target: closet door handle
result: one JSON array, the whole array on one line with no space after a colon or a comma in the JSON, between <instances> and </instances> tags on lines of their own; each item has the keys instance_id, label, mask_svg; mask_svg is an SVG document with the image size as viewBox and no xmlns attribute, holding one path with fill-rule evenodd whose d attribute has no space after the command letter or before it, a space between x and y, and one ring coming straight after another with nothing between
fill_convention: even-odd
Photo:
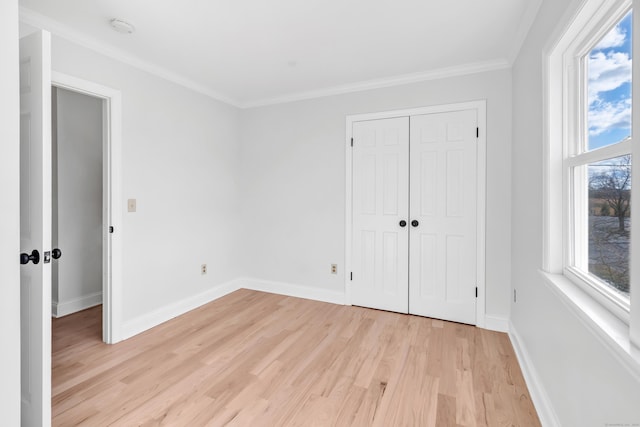
<instances>
[{"instance_id":1,"label":"closet door handle","mask_svg":"<svg viewBox=\"0 0 640 427\"><path fill-rule=\"evenodd\" d=\"M403 220L402 219L399 223L400 227L405 227L407 225L407 221Z\"/></svg>"},{"instance_id":2,"label":"closet door handle","mask_svg":"<svg viewBox=\"0 0 640 427\"><path fill-rule=\"evenodd\" d=\"M419 226L419 222L417 220L413 220L412 219L411 224L413 227L417 227Z\"/></svg>"}]
</instances>

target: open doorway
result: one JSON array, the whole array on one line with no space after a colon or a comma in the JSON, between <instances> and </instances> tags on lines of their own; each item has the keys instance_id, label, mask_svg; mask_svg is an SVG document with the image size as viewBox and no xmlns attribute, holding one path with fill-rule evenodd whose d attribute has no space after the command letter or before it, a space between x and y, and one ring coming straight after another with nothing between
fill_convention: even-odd
<instances>
[{"instance_id":1,"label":"open doorway","mask_svg":"<svg viewBox=\"0 0 640 427\"><path fill-rule=\"evenodd\" d=\"M113 343L120 341L122 227L120 211L121 187L121 96L119 91L65 74L52 72L52 176L52 245L63 252L62 260L52 270L52 316L61 317L91 308L93 313L101 313L96 323L102 342Z\"/></svg>"},{"instance_id":2,"label":"open doorway","mask_svg":"<svg viewBox=\"0 0 640 427\"><path fill-rule=\"evenodd\" d=\"M58 250L54 255L64 255L64 262L52 263L52 316L58 318L102 304L103 256L102 234L103 222L103 150L104 120L102 99L66 89L52 86L52 246ZM101 336L101 326L97 332Z\"/></svg>"}]
</instances>

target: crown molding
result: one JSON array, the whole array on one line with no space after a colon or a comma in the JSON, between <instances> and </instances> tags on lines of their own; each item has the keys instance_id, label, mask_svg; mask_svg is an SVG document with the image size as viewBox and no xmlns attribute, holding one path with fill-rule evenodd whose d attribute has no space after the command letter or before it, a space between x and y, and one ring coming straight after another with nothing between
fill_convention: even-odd
<instances>
[{"instance_id":1,"label":"crown molding","mask_svg":"<svg viewBox=\"0 0 640 427\"><path fill-rule=\"evenodd\" d=\"M19 18L21 22L37 28L46 30L57 36L116 60L154 75L171 82L207 96L218 101L234 106L239 108L239 103L234 99L211 89L158 65L139 59L120 49L79 32L64 24L47 16L22 6L19 7Z\"/></svg>"},{"instance_id":2,"label":"crown molding","mask_svg":"<svg viewBox=\"0 0 640 427\"><path fill-rule=\"evenodd\" d=\"M137 58L123 50L88 36L56 20L20 5L19 14L20 21L27 25L46 30L57 36L116 60L176 84L237 108L244 109L325 97L421 82L511 68L512 62L507 59L500 59L488 61L464 64L457 66L441 68L427 71L358 82L316 90L297 92L269 98L241 101L215 91L208 87L158 65ZM535 17L541 0L534 0L535 7L530 6L525 13L529 24L522 27L520 39L514 52L517 53Z\"/></svg>"},{"instance_id":3,"label":"crown molding","mask_svg":"<svg viewBox=\"0 0 640 427\"><path fill-rule=\"evenodd\" d=\"M527 7L522 16L519 22L515 37L514 38L509 56L509 62L513 65L532 26L539 11L542 1L543 0L529 0L527 3Z\"/></svg>"},{"instance_id":4,"label":"crown molding","mask_svg":"<svg viewBox=\"0 0 640 427\"><path fill-rule=\"evenodd\" d=\"M505 59L499 59L497 60L465 64L458 66L442 68L433 70L359 82L351 84L336 86L319 90L300 92L290 94L282 96L253 101L248 101L240 104L239 108L251 108L285 103L357 92L403 85L431 80L440 79L511 68L511 63Z\"/></svg>"}]
</instances>

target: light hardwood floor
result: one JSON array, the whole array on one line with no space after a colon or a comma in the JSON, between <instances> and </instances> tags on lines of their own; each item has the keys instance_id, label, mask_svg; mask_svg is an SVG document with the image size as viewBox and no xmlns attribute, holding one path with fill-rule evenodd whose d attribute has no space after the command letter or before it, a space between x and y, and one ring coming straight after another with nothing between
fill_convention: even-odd
<instances>
[{"instance_id":1,"label":"light hardwood floor","mask_svg":"<svg viewBox=\"0 0 640 427\"><path fill-rule=\"evenodd\" d=\"M53 348L52 409L54 426L150 426L157 425L180 426L285 426L540 426L539 422L507 335L459 324L356 307L342 306L252 291L240 290L116 345L109 346L101 342L100 306L53 321Z\"/></svg>"}]
</instances>

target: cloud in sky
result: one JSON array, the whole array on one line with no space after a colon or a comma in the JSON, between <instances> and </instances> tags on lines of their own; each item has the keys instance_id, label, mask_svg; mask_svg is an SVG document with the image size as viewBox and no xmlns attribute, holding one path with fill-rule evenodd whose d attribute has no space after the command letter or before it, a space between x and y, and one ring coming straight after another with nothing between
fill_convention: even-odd
<instances>
[{"instance_id":1,"label":"cloud in sky","mask_svg":"<svg viewBox=\"0 0 640 427\"><path fill-rule=\"evenodd\" d=\"M589 77L588 92L589 105L599 100L602 93L614 90L626 83L631 82L632 71L632 61L629 57L629 53L612 51L605 53L599 51L592 53L589 59Z\"/></svg>"},{"instance_id":2,"label":"cloud in sky","mask_svg":"<svg viewBox=\"0 0 640 427\"><path fill-rule=\"evenodd\" d=\"M589 133L590 136L596 136L613 129L629 129L631 126L631 99L627 98L616 102L607 102L599 101L591 105L588 113Z\"/></svg>"},{"instance_id":3,"label":"cloud in sky","mask_svg":"<svg viewBox=\"0 0 640 427\"><path fill-rule=\"evenodd\" d=\"M619 25L616 25L611 31L604 36L594 49L600 50L622 46L626 40L626 31L622 29Z\"/></svg>"},{"instance_id":4,"label":"cloud in sky","mask_svg":"<svg viewBox=\"0 0 640 427\"><path fill-rule=\"evenodd\" d=\"M631 95L624 86L632 81L632 61L629 50L625 45L627 41L627 32L621 25L617 25L593 48L588 59L588 120L589 134L592 138L610 131L617 130L630 130L631 124Z\"/></svg>"}]
</instances>

